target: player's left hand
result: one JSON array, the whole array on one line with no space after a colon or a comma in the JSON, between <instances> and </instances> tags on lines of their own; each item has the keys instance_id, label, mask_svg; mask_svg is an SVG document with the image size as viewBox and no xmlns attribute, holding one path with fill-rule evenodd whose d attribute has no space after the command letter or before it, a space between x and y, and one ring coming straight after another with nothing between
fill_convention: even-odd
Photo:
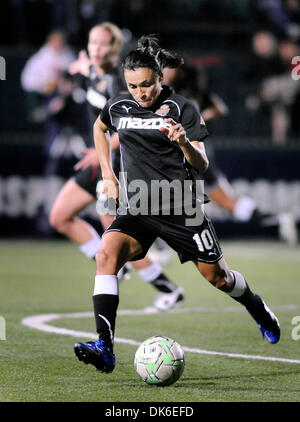
<instances>
[{"instance_id":1,"label":"player's left hand","mask_svg":"<svg viewBox=\"0 0 300 422\"><path fill-rule=\"evenodd\" d=\"M159 129L162 131L166 134L171 141L176 142L181 146L185 145L188 141L185 130L181 124L174 121L173 119L169 118L170 119L165 119L166 126L163 126Z\"/></svg>"},{"instance_id":2,"label":"player's left hand","mask_svg":"<svg viewBox=\"0 0 300 422\"><path fill-rule=\"evenodd\" d=\"M78 162L76 164L74 167L75 171L82 170L83 170L91 166L95 168L99 166L99 162L95 148L86 148L88 149L82 151L81 154L85 156Z\"/></svg>"}]
</instances>

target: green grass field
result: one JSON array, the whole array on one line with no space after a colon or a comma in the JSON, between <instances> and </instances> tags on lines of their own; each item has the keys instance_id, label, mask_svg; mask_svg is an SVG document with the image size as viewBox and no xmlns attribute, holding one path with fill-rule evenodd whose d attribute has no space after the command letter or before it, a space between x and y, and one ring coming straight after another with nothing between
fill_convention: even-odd
<instances>
[{"instance_id":1,"label":"green grass field","mask_svg":"<svg viewBox=\"0 0 300 422\"><path fill-rule=\"evenodd\" d=\"M73 345L76 340L87 341L89 334L95 335L94 319L91 315L67 315L71 313L92 313L92 296L94 281L95 264L81 255L75 245L67 241L0 241L0 268L0 314L6 321L6 339L0 340L1 371L0 402L300 402L300 340L292 339L292 330L299 335L300 331L292 322L292 318L300 314L299 274L300 260L299 247L291 248L276 242L222 242L224 253L231 268L241 271L246 277L253 290L261 295L279 318L283 335L278 345L270 345L262 339L257 326L245 310L228 296L209 285L196 271L191 263L180 265L176 256L165 272L186 290L186 300L179 310L170 313L149 315L128 310L141 310L152 303L156 293L150 286L142 282L134 271L130 280L123 282L120 287L120 312L117 320L115 352L117 356L117 366L112 374L100 374L91 365L85 366L74 357ZM172 337L184 347L195 351L185 351L186 365L182 378L173 386L162 388L146 385L135 372L133 362L137 344L149 337L158 334ZM48 332L23 325L21 321L26 317L46 314L58 314L52 321L44 322L50 328ZM69 330L61 334L51 331L51 327ZM203 350L211 352L204 355Z\"/></svg>"}]
</instances>

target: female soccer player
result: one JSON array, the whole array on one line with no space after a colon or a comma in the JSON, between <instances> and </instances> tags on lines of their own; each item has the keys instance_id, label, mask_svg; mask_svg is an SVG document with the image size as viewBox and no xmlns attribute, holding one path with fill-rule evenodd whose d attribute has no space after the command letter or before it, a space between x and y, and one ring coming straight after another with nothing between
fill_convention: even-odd
<instances>
[{"instance_id":1,"label":"female soccer player","mask_svg":"<svg viewBox=\"0 0 300 422\"><path fill-rule=\"evenodd\" d=\"M52 208L50 215L50 222L55 229L77 244L82 252L89 258L94 258L99 249L101 241L100 236L91 225L78 215L86 207L97 200L97 185L101 177L101 172L95 149L93 144L93 148L88 148L83 159L77 165L75 169L79 170L74 177L67 181L59 193ZM117 26L109 22L105 22L95 26L90 30L88 44L88 56L84 51L80 52L78 60L72 63L69 70L73 74L81 74L87 79L87 100L91 123L91 127L109 98L117 95L122 91L128 91L117 66L123 41L122 33ZM160 265L145 257L146 258L133 264L142 280L153 286L158 292L151 310L156 311L166 311L184 300L183 289L172 282L168 278L162 271ZM111 135L111 148L114 153L114 169L118 177L119 144L117 135ZM112 215L104 214L100 216L103 227L107 228L112 222L114 218Z\"/></svg>"},{"instance_id":2,"label":"female soccer player","mask_svg":"<svg viewBox=\"0 0 300 422\"><path fill-rule=\"evenodd\" d=\"M245 306L258 325L264 338L271 343L279 342L280 328L277 319L260 297L252 292L242 274L228 268L211 222L202 211L207 198L203 197L201 205L197 209L194 180L209 167L203 140L208 135L203 119L191 102L162 85L162 68L173 67L180 58L160 48L157 39L151 36L140 38L137 49L128 53L123 62L124 75L129 92L109 100L94 125L94 138L103 177L104 193L119 200L120 205L118 217L105 232L96 258L97 266L93 299L96 327L99 338L97 342L75 343L74 350L78 358L86 364L91 363L99 370L109 373L115 368L115 356L113 352L113 345L116 315L119 301L117 272L127 261L141 259L158 236L178 253L181 263L192 261L198 270L212 285L226 293ZM105 133L110 129L118 131L121 148L121 162L125 184L119 183L113 171L109 157L109 147ZM167 195L157 193L158 182L163 186L172 185L174 189ZM191 203L195 208L195 216L191 219ZM141 187L137 194L134 190L135 186Z\"/></svg>"}]
</instances>

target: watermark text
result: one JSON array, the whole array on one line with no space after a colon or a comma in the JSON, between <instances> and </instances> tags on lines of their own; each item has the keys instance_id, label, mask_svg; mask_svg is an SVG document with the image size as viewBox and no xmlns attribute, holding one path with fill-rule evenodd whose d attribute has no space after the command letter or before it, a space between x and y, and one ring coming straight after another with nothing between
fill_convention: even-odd
<instances>
[{"instance_id":1,"label":"watermark text","mask_svg":"<svg viewBox=\"0 0 300 422\"><path fill-rule=\"evenodd\" d=\"M116 186L114 182L109 180L104 181L100 181L97 187L97 194L98 198L97 205L97 213L100 215L114 214L123 215L185 215L185 226L194 226L202 224L204 216L203 203L204 205L204 184L203 180L171 180L151 180L149 183L144 180L137 179L127 182L127 172L123 172L119 174L120 185ZM107 199L118 198L118 201L112 201ZM105 195L102 193L105 185Z\"/></svg>"},{"instance_id":2,"label":"watermark text","mask_svg":"<svg viewBox=\"0 0 300 422\"><path fill-rule=\"evenodd\" d=\"M0 56L0 80L6 80L6 61L4 57Z\"/></svg>"},{"instance_id":3,"label":"watermark text","mask_svg":"<svg viewBox=\"0 0 300 422\"><path fill-rule=\"evenodd\" d=\"M292 79L296 81L300 79L300 56L293 56L291 64L292 64L292 68L291 75Z\"/></svg>"},{"instance_id":4,"label":"watermark text","mask_svg":"<svg viewBox=\"0 0 300 422\"><path fill-rule=\"evenodd\" d=\"M6 340L6 322L4 317L0 316L0 340Z\"/></svg>"},{"instance_id":5,"label":"watermark text","mask_svg":"<svg viewBox=\"0 0 300 422\"><path fill-rule=\"evenodd\" d=\"M296 325L295 326L292 330L291 335L292 339L296 341L300 340L300 316L294 316L291 321L292 325Z\"/></svg>"}]
</instances>

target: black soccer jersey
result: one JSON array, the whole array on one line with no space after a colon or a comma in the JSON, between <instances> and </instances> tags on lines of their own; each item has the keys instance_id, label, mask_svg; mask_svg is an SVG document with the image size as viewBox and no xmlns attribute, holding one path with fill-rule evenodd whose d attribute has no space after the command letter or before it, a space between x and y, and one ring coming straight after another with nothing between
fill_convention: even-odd
<instances>
[{"instance_id":1,"label":"black soccer jersey","mask_svg":"<svg viewBox=\"0 0 300 422\"><path fill-rule=\"evenodd\" d=\"M90 72L89 77L85 80L86 90L86 98L88 106L88 111L90 123L90 127L92 127L99 114L104 107L108 100L118 95L122 92L126 92L127 90L124 80L120 72L119 68L112 68L102 75L98 75L97 70L94 66L90 66ZM93 140L93 136L91 131L91 146L94 147Z\"/></svg>"},{"instance_id":2,"label":"black soccer jersey","mask_svg":"<svg viewBox=\"0 0 300 422\"><path fill-rule=\"evenodd\" d=\"M118 95L123 91L127 91L124 81L122 77L118 68L112 68L102 75L98 75L97 70L94 66L90 66L90 73L88 81L87 92L86 97L95 121L100 112L104 107L108 99L112 98Z\"/></svg>"},{"instance_id":3,"label":"black soccer jersey","mask_svg":"<svg viewBox=\"0 0 300 422\"><path fill-rule=\"evenodd\" d=\"M153 193L151 181L161 182L166 181L170 183L176 180L183 186L185 181L199 179L199 173L187 162L181 149L177 143L171 141L160 129L166 118L171 118L182 124L190 141L202 141L208 134L203 120L193 104L182 96L176 94L169 88L165 86L154 105L149 108L144 108L138 104L130 94L121 95L109 100L100 114L101 120L111 129L118 132L121 146L121 169L126 176L127 192L127 201L137 193L133 187L146 188L149 200Z\"/></svg>"}]
</instances>

